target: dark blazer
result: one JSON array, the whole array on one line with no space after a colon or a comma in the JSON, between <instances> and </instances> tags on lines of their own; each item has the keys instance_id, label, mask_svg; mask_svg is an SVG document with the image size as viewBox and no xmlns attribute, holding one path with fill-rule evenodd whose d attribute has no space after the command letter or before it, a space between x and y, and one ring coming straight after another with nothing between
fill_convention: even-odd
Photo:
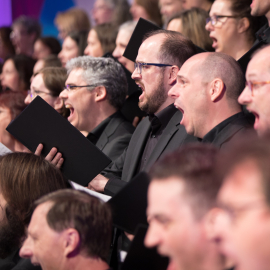
<instances>
[{"instance_id":1,"label":"dark blazer","mask_svg":"<svg viewBox=\"0 0 270 270\"><path fill-rule=\"evenodd\" d=\"M104 176L108 177L109 180L105 187L104 193L112 196L115 194L129 181L136 175L138 166L140 162L144 149L146 143L149 136L151 127L150 124L149 117L146 117L137 127L130 141L130 143L121 156L114 162L110 168L104 171ZM176 109L176 111L165 128L162 134L145 167L144 171L148 171L155 162L160 158L176 149L185 143L197 141L197 139L187 134L184 127L179 124L182 118L182 113Z\"/></svg>"},{"instance_id":2,"label":"dark blazer","mask_svg":"<svg viewBox=\"0 0 270 270\"><path fill-rule=\"evenodd\" d=\"M119 112L117 112L112 118L102 133L98 140L96 144L97 147L113 161L119 157L123 152L128 145L133 133L135 129L130 122L125 119L123 115Z\"/></svg>"}]
</instances>

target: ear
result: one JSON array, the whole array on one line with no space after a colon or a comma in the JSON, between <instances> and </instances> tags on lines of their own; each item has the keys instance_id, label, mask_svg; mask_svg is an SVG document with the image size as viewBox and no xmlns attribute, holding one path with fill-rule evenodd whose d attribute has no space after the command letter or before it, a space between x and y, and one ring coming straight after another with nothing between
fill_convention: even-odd
<instances>
[{"instance_id":1,"label":"ear","mask_svg":"<svg viewBox=\"0 0 270 270\"><path fill-rule=\"evenodd\" d=\"M54 109L59 112L60 112L62 108L64 103L63 104L63 100L59 97L55 97L54 104Z\"/></svg>"},{"instance_id":2,"label":"ear","mask_svg":"<svg viewBox=\"0 0 270 270\"><path fill-rule=\"evenodd\" d=\"M65 257L69 257L77 255L79 251L80 247L80 237L78 231L72 228L69 228L63 232L64 242L64 255Z\"/></svg>"},{"instance_id":3,"label":"ear","mask_svg":"<svg viewBox=\"0 0 270 270\"><path fill-rule=\"evenodd\" d=\"M177 79L177 74L179 70L179 67L175 65L174 65L170 68L169 79L169 85L174 85L176 83Z\"/></svg>"},{"instance_id":4,"label":"ear","mask_svg":"<svg viewBox=\"0 0 270 270\"><path fill-rule=\"evenodd\" d=\"M107 93L106 88L103 86L99 86L94 90L95 92L95 101L97 102L102 101L106 99Z\"/></svg>"},{"instance_id":5,"label":"ear","mask_svg":"<svg viewBox=\"0 0 270 270\"><path fill-rule=\"evenodd\" d=\"M246 32L250 25L250 23L248 19L249 18L244 17L244 18L239 19L238 28L238 32L241 33Z\"/></svg>"},{"instance_id":6,"label":"ear","mask_svg":"<svg viewBox=\"0 0 270 270\"><path fill-rule=\"evenodd\" d=\"M215 232L216 220L218 216L220 213L221 209L220 209L216 207L214 208L213 208L205 215L204 219L205 229L206 235L209 240L213 240L214 236L215 236Z\"/></svg>"},{"instance_id":7,"label":"ear","mask_svg":"<svg viewBox=\"0 0 270 270\"><path fill-rule=\"evenodd\" d=\"M225 86L222 80L218 78L215 78L210 84L210 97L212 102L216 102L220 100L222 97L224 93L224 90Z\"/></svg>"}]
</instances>

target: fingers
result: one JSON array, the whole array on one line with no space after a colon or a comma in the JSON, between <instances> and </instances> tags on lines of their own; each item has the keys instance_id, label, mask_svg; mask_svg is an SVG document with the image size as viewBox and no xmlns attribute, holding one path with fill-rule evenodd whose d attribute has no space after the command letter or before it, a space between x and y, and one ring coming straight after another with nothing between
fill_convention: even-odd
<instances>
[{"instance_id":1,"label":"fingers","mask_svg":"<svg viewBox=\"0 0 270 270\"><path fill-rule=\"evenodd\" d=\"M62 159L61 157L60 159L56 165L55 166L59 169L60 169L64 161L63 157Z\"/></svg>"},{"instance_id":2,"label":"fingers","mask_svg":"<svg viewBox=\"0 0 270 270\"><path fill-rule=\"evenodd\" d=\"M35 155L40 156L43 148L43 145L41 144L39 144L35 152Z\"/></svg>"}]
</instances>

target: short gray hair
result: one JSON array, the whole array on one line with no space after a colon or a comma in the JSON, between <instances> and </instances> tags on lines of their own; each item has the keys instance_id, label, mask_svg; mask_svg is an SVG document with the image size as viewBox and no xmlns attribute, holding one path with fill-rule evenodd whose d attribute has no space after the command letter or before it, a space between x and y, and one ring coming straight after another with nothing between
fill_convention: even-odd
<instances>
[{"instance_id":1,"label":"short gray hair","mask_svg":"<svg viewBox=\"0 0 270 270\"><path fill-rule=\"evenodd\" d=\"M137 22L135 21L128 21L124 23L119 26L119 32L123 30L124 31L128 32L130 35L134 32L135 26L136 28Z\"/></svg>"},{"instance_id":2,"label":"short gray hair","mask_svg":"<svg viewBox=\"0 0 270 270\"><path fill-rule=\"evenodd\" d=\"M122 107L124 102L126 98L128 87L126 76L120 64L116 62L110 58L99 57L85 56L74 58L67 62L66 67L68 71L68 75L73 69L82 69L83 71L82 76L86 83L90 85L99 86L103 86L106 88L107 96L109 103L114 107L118 109ZM90 91L93 88L89 88Z\"/></svg>"}]
</instances>

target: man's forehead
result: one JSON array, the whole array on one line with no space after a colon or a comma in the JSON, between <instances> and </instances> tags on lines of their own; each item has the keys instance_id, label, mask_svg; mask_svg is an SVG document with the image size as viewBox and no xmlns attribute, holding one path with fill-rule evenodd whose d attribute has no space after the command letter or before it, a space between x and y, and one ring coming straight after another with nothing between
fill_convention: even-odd
<instances>
[{"instance_id":1,"label":"man's forehead","mask_svg":"<svg viewBox=\"0 0 270 270\"><path fill-rule=\"evenodd\" d=\"M196 69L197 68L199 67L201 63L205 60L206 57L207 56L202 53L203 54L193 56L184 62L184 63L180 69L178 73L178 76L186 76L187 74L188 73L192 73L189 75L195 75L197 74L193 74Z\"/></svg>"},{"instance_id":2,"label":"man's forehead","mask_svg":"<svg viewBox=\"0 0 270 270\"><path fill-rule=\"evenodd\" d=\"M72 69L72 70L69 74L67 79L66 84L71 83L71 82L74 83L78 81L79 81L79 82L83 80L82 76L83 70L82 68L74 68L76 69Z\"/></svg>"},{"instance_id":3,"label":"man's forehead","mask_svg":"<svg viewBox=\"0 0 270 270\"><path fill-rule=\"evenodd\" d=\"M33 213L31 221L29 227L29 229L35 229L41 227L38 225L42 223L44 226L44 221L46 218L48 212L51 208L53 204L52 202L46 202L37 206Z\"/></svg>"},{"instance_id":4,"label":"man's forehead","mask_svg":"<svg viewBox=\"0 0 270 270\"><path fill-rule=\"evenodd\" d=\"M269 47L262 49L262 50L253 56L248 65L246 73L246 76L256 75L257 76L267 74L265 75L269 76L270 70L270 47Z\"/></svg>"}]
</instances>

